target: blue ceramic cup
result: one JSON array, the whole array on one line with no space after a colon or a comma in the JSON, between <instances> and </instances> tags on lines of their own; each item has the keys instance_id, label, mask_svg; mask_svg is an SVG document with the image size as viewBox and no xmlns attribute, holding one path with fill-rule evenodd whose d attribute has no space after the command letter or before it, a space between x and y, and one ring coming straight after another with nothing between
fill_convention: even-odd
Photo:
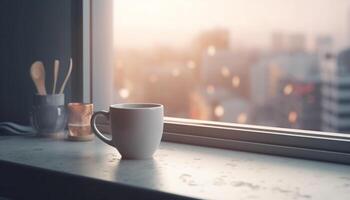
<instances>
[{"instance_id":1,"label":"blue ceramic cup","mask_svg":"<svg viewBox=\"0 0 350 200\"><path fill-rule=\"evenodd\" d=\"M37 131L38 135L47 136L52 136L58 133L63 132L66 126L67 122L67 114L64 103L64 94L40 95L36 94L33 98L33 103L31 115L31 119L32 125Z\"/></svg>"}]
</instances>

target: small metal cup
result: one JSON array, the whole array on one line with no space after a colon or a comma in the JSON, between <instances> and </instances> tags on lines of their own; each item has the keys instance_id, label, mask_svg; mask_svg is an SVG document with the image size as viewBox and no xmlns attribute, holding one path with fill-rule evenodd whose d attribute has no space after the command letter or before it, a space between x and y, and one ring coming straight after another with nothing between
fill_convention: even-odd
<instances>
[{"instance_id":1,"label":"small metal cup","mask_svg":"<svg viewBox=\"0 0 350 200\"><path fill-rule=\"evenodd\" d=\"M91 140L95 137L91 130L90 122L93 111L93 104L85 103L69 103L68 106L69 119L68 120L68 132L67 139L71 140L80 141L84 141Z\"/></svg>"}]
</instances>

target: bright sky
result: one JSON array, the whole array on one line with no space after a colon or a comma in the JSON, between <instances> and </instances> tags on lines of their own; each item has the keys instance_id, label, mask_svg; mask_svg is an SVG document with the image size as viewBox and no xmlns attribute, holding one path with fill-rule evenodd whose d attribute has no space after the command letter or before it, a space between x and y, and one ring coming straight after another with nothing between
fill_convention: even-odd
<instances>
[{"instance_id":1,"label":"bright sky","mask_svg":"<svg viewBox=\"0 0 350 200\"><path fill-rule=\"evenodd\" d=\"M249 46L256 46L263 47L268 45L270 34L275 31L298 32L304 33L308 37L313 37L320 34L325 34L332 35L338 48L350 42L350 0L115 0L114 12L115 44L122 47L150 47L157 44L163 44L181 47L185 47L198 33L204 30L219 27L230 29L232 43L239 41Z\"/></svg>"}]
</instances>

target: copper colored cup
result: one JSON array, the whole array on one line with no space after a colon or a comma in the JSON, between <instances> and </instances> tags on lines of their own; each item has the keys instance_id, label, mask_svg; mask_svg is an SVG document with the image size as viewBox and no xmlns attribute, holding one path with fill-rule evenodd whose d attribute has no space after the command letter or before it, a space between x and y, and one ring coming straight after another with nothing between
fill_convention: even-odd
<instances>
[{"instance_id":1,"label":"copper colored cup","mask_svg":"<svg viewBox=\"0 0 350 200\"><path fill-rule=\"evenodd\" d=\"M90 123L91 118L93 111L93 104L81 103L69 103L68 106L69 117L68 120L68 139L79 140L91 140L94 136L92 133Z\"/></svg>"}]
</instances>

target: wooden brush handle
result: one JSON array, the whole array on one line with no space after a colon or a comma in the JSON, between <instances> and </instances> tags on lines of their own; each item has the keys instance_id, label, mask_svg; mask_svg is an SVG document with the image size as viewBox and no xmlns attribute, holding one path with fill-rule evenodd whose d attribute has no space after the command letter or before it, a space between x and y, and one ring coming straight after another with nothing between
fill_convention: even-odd
<instances>
[{"instance_id":1,"label":"wooden brush handle","mask_svg":"<svg viewBox=\"0 0 350 200\"><path fill-rule=\"evenodd\" d=\"M68 72L62 85L59 93L62 94L65 88L67 82L70 76L72 71L72 67L73 63L72 64L72 59L70 59L70 63Z\"/></svg>"},{"instance_id":2,"label":"wooden brush handle","mask_svg":"<svg viewBox=\"0 0 350 200\"><path fill-rule=\"evenodd\" d=\"M55 60L54 63L54 81L53 85L52 94L55 94L56 90L56 85L58 76L59 66L59 60Z\"/></svg>"}]
</instances>

